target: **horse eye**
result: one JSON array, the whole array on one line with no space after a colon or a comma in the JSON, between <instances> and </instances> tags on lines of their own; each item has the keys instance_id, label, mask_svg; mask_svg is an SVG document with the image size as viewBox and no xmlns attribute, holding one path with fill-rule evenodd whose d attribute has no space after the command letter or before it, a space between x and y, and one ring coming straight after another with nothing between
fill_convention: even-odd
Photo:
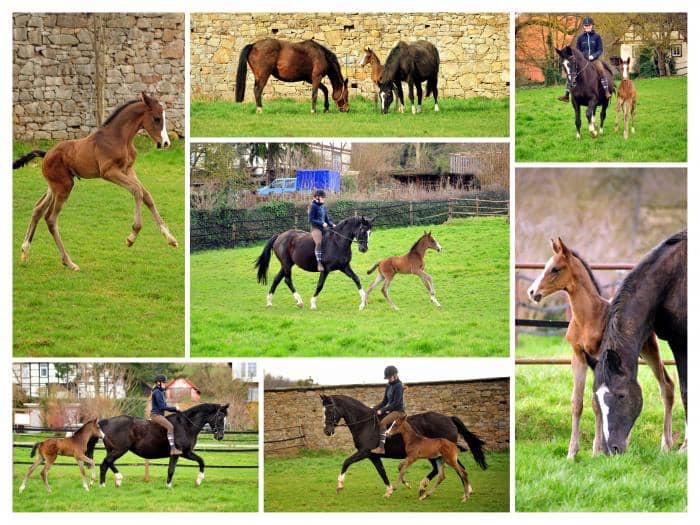
<instances>
[{"instance_id":1,"label":"horse eye","mask_svg":"<svg viewBox=\"0 0 700 525\"><path fill-rule=\"evenodd\" d=\"M553 267L551 270L552 273L556 273L555 274L560 272L560 268L558 267Z\"/></svg>"},{"instance_id":2,"label":"horse eye","mask_svg":"<svg viewBox=\"0 0 700 525\"><path fill-rule=\"evenodd\" d=\"M161 122L162 118L159 116L154 116L153 119L156 124L159 124Z\"/></svg>"}]
</instances>

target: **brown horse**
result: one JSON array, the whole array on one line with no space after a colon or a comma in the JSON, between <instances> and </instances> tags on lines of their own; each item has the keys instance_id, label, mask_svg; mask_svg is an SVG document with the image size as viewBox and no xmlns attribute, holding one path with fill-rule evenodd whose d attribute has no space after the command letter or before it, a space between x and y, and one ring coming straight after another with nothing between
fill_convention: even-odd
<instances>
[{"instance_id":1,"label":"brown horse","mask_svg":"<svg viewBox=\"0 0 700 525\"><path fill-rule=\"evenodd\" d=\"M618 129L619 114L622 109L624 122L624 138L628 140L629 131L635 134L635 129L634 125L636 113L637 94L634 84L629 77L631 57L628 57L622 64L622 80L617 90L616 114L614 131L617 133Z\"/></svg>"},{"instance_id":2,"label":"brown horse","mask_svg":"<svg viewBox=\"0 0 700 525\"><path fill-rule=\"evenodd\" d=\"M551 241L553 253L541 275L535 280L528 290L529 297L536 302L557 291L563 290L567 292L572 315L567 332L566 337L572 348L573 391L571 400L572 416L572 429L568 452L568 459L574 459L579 449L579 425L582 412L587 366L585 353L597 357L601 352L601 343L610 306L610 302L601 295L601 289L586 262L574 251L569 249L560 238ZM647 340L644 346L643 355L658 382L664 406L664 420L661 447L663 451L669 451L672 444L672 408L674 400L674 384L667 372L660 357L658 343L653 333ZM593 444L593 454L602 453L602 424L601 415L597 405L592 402L595 415L595 436Z\"/></svg>"},{"instance_id":3,"label":"brown horse","mask_svg":"<svg viewBox=\"0 0 700 525\"><path fill-rule=\"evenodd\" d=\"M377 263L366 272L369 276L375 269L379 268L377 277L367 290L367 298L372 290L383 281L382 292L393 310L398 310L398 307L394 304L389 295L389 287L396 273L413 274L419 276L429 293L431 301L437 306L441 306L436 297L431 276L424 271L425 266L424 257L428 248L439 252L443 249L429 231L425 231L422 237L416 241L407 254L385 258Z\"/></svg>"},{"instance_id":4,"label":"brown horse","mask_svg":"<svg viewBox=\"0 0 700 525\"><path fill-rule=\"evenodd\" d=\"M463 485L464 493L461 501L465 503L473 491L468 479L466 469L459 463L458 456L459 449L455 443L445 438L428 438L418 434L408 421L405 415L397 419L387 431L387 436L398 434L402 436L407 457L399 463L399 475L395 485L398 486L400 482L410 489L410 485L404 478L406 472L411 465L419 459L438 459L438 477L432 488L426 492L427 486L422 484L419 493L420 500L430 497L445 478L443 461L451 466L458 474Z\"/></svg>"},{"instance_id":5,"label":"brown horse","mask_svg":"<svg viewBox=\"0 0 700 525\"><path fill-rule=\"evenodd\" d=\"M143 128L159 148L170 146L170 141L167 133L164 109L160 102L142 92L139 99L129 101L115 109L100 128L85 138L61 142L47 151L35 150L15 161L12 169L17 169L36 157L43 157L42 173L48 184L48 189L35 205L30 223L23 241L21 258L24 263L28 261L30 247L39 219L43 216L58 248L63 264L71 270L79 270L78 265L73 262L63 246L58 227L58 217L73 188L75 177L88 179L101 178L125 188L134 196L135 206L132 231L127 238L127 246L132 246L141 228L141 209L142 201L149 208L161 232L171 246L178 247L177 241L172 235L158 212L152 197L137 177L134 168L137 153L133 143L134 136Z\"/></svg>"},{"instance_id":6,"label":"brown horse","mask_svg":"<svg viewBox=\"0 0 700 525\"><path fill-rule=\"evenodd\" d=\"M375 52L368 46L364 50L364 54L359 64L360 67L364 67L367 63L371 65L371 78L377 87L378 88L374 95L375 110L378 103L380 82L381 76L384 70L384 67Z\"/></svg>"},{"instance_id":7,"label":"brown horse","mask_svg":"<svg viewBox=\"0 0 700 525\"><path fill-rule=\"evenodd\" d=\"M332 97L341 113L349 110L348 99L348 80L343 78L340 65L335 54L315 41L292 42L270 38L266 38L245 46L240 54L237 72L236 91L236 102L242 102L245 94L247 67L249 65L255 77L254 91L256 102L256 112L262 113L262 92L270 76L286 82L306 81L312 85L312 113L316 112L317 93L320 88L324 96L324 112L329 112L328 89L321 81L324 76L328 76L333 89Z\"/></svg>"},{"instance_id":8,"label":"brown horse","mask_svg":"<svg viewBox=\"0 0 700 525\"><path fill-rule=\"evenodd\" d=\"M38 451L38 457L30 467L19 488L20 493L24 491L29 477L40 464L46 463L41 472L41 477L44 482L47 491L51 493L51 488L48 482L48 472L58 456L71 456L75 458L80 469L84 489L89 491L89 486L94 483L96 476L94 460L86 455L89 439L94 438L103 439L104 435L96 418L88 421L70 437L62 438L51 438L35 444L31 450L30 457L34 457ZM84 463L89 463L91 470L91 479L89 485L85 474Z\"/></svg>"}]
</instances>

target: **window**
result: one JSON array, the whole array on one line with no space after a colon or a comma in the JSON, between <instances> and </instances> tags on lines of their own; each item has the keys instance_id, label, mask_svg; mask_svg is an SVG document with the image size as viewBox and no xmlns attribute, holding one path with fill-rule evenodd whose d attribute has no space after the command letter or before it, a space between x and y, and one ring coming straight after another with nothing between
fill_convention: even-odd
<instances>
[{"instance_id":1,"label":"window","mask_svg":"<svg viewBox=\"0 0 700 525\"><path fill-rule=\"evenodd\" d=\"M46 378L48 377L48 373L49 367L48 363L41 363L39 366L39 374L41 378Z\"/></svg>"},{"instance_id":2,"label":"window","mask_svg":"<svg viewBox=\"0 0 700 525\"><path fill-rule=\"evenodd\" d=\"M248 363L248 373L247 377L251 379L252 379L256 378L257 374L257 365L255 362L252 362Z\"/></svg>"},{"instance_id":3,"label":"window","mask_svg":"<svg viewBox=\"0 0 700 525\"><path fill-rule=\"evenodd\" d=\"M258 388L253 386L250 386L248 390L247 401L250 402L254 402L258 401Z\"/></svg>"},{"instance_id":4,"label":"window","mask_svg":"<svg viewBox=\"0 0 700 525\"><path fill-rule=\"evenodd\" d=\"M671 55L674 57L681 57L683 56L682 51L682 45L680 44L675 44L671 46Z\"/></svg>"}]
</instances>

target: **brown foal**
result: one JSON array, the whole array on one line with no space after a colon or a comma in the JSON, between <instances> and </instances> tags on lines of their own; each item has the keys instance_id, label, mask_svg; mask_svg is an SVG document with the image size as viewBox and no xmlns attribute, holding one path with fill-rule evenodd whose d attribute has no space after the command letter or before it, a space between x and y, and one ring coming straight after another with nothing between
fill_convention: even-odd
<instances>
[{"instance_id":1,"label":"brown foal","mask_svg":"<svg viewBox=\"0 0 700 525\"><path fill-rule=\"evenodd\" d=\"M79 266L72 261L63 245L58 226L58 217L73 188L75 177L88 179L101 178L127 189L134 197L135 205L132 229L126 240L128 246L132 246L141 228L141 206L144 202L151 212L161 232L170 246L177 247L178 243L171 233L158 212L152 197L137 177L134 168L137 153L133 143L135 135L144 128L159 148L170 146L163 106L156 100L142 92L140 98L126 103L114 110L101 127L85 138L61 142L46 152L36 150L15 161L13 168L19 168L35 157L43 157L42 173L48 184L48 189L36 204L22 245L21 260L27 263L31 244L39 219L43 216L58 248L63 264L71 270L79 270Z\"/></svg>"},{"instance_id":2,"label":"brown foal","mask_svg":"<svg viewBox=\"0 0 700 525\"><path fill-rule=\"evenodd\" d=\"M619 114L622 109L624 124L624 130L623 134L625 139L628 139L629 131L635 134L635 129L634 125L636 113L637 94L635 86L629 76L631 57L628 57L622 64L622 80L617 89L617 96L615 126L614 131L618 132Z\"/></svg>"},{"instance_id":3,"label":"brown foal","mask_svg":"<svg viewBox=\"0 0 700 525\"><path fill-rule=\"evenodd\" d=\"M80 469L84 489L89 491L89 486L94 483L96 476L94 460L85 455L89 439L95 437L103 440L104 435L96 419L91 419L75 432L71 437L63 438L51 438L35 444L31 451L30 457L34 457L38 451L38 457L30 467L19 488L20 493L24 491L29 477L38 466L45 462L44 467L41 472L41 477L44 482L47 491L51 493L51 488L48 482L48 472L58 456L71 456L75 458ZM85 474L84 463L89 464L91 469L91 478L89 485Z\"/></svg>"},{"instance_id":4,"label":"brown foal","mask_svg":"<svg viewBox=\"0 0 700 525\"><path fill-rule=\"evenodd\" d=\"M384 67L381 63L379 58L376 54L369 46L364 49L364 54L359 64L360 67L364 67L368 62L371 66L371 78L375 85L379 88L379 83ZM377 105L379 94L379 89L375 93L374 97L375 109Z\"/></svg>"},{"instance_id":5,"label":"brown foal","mask_svg":"<svg viewBox=\"0 0 700 525\"><path fill-rule=\"evenodd\" d=\"M429 292L431 301L437 306L441 306L436 297L431 276L424 271L425 266L424 259L425 253L429 248L439 252L443 249L430 232L426 231L423 235L412 247L408 253L401 256L394 256L386 258L375 264L367 273L368 275L378 268L378 275L374 282L367 288L367 298L373 289L383 281L382 292L393 310L398 310L398 307L394 304L389 295L389 287L395 275L399 273L418 275Z\"/></svg>"},{"instance_id":6,"label":"brown foal","mask_svg":"<svg viewBox=\"0 0 700 525\"><path fill-rule=\"evenodd\" d=\"M395 485L398 486L400 482L410 489L409 484L404 478L406 472L411 465L419 459L438 459L438 476L432 488L426 492L427 486L421 485L419 499L430 497L445 478L444 463L448 464L457 472L463 485L464 493L461 501L465 503L473 491L468 479L467 472L459 462L458 455L459 450L456 444L445 438L427 438L417 433L404 416L397 419L390 427L387 432L387 436L401 434L407 457L399 463L399 475ZM388 491L385 497L390 495L392 491Z\"/></svg>"},{"instance_id":7,"label":"brown foal","mask_svg":"<svg viewBox=\"0 0 700 525\"><path fill-rule=\"evenodd\" d=\"M600 345L610 304L601 294L601 290L589 267L575 251L569 249L560 238L551 241L553 253L541 274L528 289L528 295L534 302L539 302L545 297L563 289L567 293L572 315L566 335L573 351L572 355L573 387L571 402L572 416L572 427L567 459L574 459L579 449L579 425L583 407L583 395L585 387L587 366L584 352L596 357L601 353ZM660 357L657 338L653 333L643 346L642 355L657 379L664 407L664 420L661 447L662 451L669 451L672 444L671 419L674 396L674 384L667 372ZM594 401L592 404L595 415L595 435L593 445L593 455L602 452L602 419L597 405Z\"/></svg>"}]
</instances>

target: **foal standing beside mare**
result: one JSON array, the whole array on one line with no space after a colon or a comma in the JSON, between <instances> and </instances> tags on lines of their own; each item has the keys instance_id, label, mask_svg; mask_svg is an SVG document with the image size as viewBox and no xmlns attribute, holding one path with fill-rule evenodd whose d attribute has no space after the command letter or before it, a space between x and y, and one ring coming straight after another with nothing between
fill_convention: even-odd
<instances>
[{"instance_id":1,"label":"foal standing beside mare","mask_svg":"<svg viewBox=\"0 0 700 525\"><path fill-rule=\"evenodd\" d=\"M13 162L13 170L21 167L35 157L44 157L42 164L42 173L48 184L48 189L35 205L30 223L21 248L21 258L24 263L28 261L30 247L39 219L43 216L58 248L63 264L71 270L79 271L79 266L73 262L65 249L60 236L58 225L58 217L73 188L75 177L87 179L100 178L127 189L134 197L135 204L132 231L126 239L127 247L133 245L141 229L141 206L144 202L151 212L161 232L170 246L177 247L178 243L171 233L158 212L152 197L137 177L134 168L137 152L133 144L134 137L143 128L159 148L169 146L164 108L157 100L142 92L139 99L132 100L115 109L97 130L85 138L61 142L47 151L35 150Z\"/></svg>"},{"instance_id":2,"label":"foal standing beside mare","mask_svg":"<svg viewBox=\"0 0 700 525\"><path fill-rule=\"evenodd\" d=\"M636 88L630 78L630 67L631 57L628 57L627 60L622 62L622 80L617 89L617 96L615 126L614 130L617 134L619 119L619 113L622 108L623 112L624 128L624 139L628 139L629 131L635 134L635 122L637 97Z\"/></svg>"},{"instance_id":3,"label":"foal standing beside mare","mask_svg":"<svg viewBox=\"0 0 700 525\"><path fill-rule=\"evenodd\" d=\"M47 491L52 492L48 480L48 472L58 456L71 456L75 458L79 466L84 489L89 491L89 487L94 481L96 476L94 460L86 455L88 443L92 438L95 442L105 437L96 419L92 419L86 423L71 436L64 438L51 438L35 444L31 450L30 457L34 457L38 451L38 456L36 460L29 468L19 488L20 493L24 491L29 477L38 466L45 462L44 467L41 472L41 477L44 482ZM85 474L84 463L89 463L91 470L91 480L89 485Z\"/></svg>"},{"instance_id":4,"label":"foal standing beside mare","mask_svg":"<svg viewBox=\"0 0 700 525\"><path fill-rule=\"evenodd\" d=\"M376 53L368 46L364 50L364 54L359 64L360 67L364 67L368 62L371 66L371 78L378 89L374 94L374 100L375 110L376 110L381 88L380 82L384 67Z\"/></svg>"}]
</instances>

